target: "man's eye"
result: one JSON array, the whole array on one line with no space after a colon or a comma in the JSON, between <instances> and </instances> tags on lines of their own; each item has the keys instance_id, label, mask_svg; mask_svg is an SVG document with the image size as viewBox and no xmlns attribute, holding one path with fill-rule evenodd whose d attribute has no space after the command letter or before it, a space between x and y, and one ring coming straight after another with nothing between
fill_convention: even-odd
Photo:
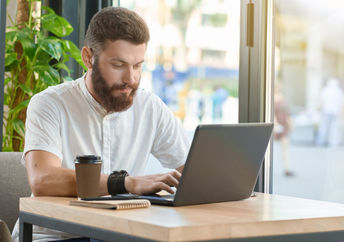
<instances>
[{"instance_id":1,"label":"man's eye","mask_svg":"<svg viewBox=\"0 0 344 242\"><path fill-rule=\"evenodd\" d=\"M116 68L118 68L122 67L122 64L118 63L112 63L112 66Z\"/></svg>"},{"instance_id":2,"label":"man's eye","mask_svg":"<svg viewBox=\"0 0 344 242\"><path fill-rule=\"evenodd\" d=\"M138 64L134 65L134 68L137 69L142 67L142 64Z\"/></svg>"}]
</instances>

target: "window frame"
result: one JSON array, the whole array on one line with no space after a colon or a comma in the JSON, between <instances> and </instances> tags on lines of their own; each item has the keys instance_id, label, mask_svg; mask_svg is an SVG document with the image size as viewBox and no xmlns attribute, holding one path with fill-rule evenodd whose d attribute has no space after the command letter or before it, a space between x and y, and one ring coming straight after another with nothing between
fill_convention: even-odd
<instances>
[{"instance_id":1,"label":"window frame","mask_svg":"<svg viewBox=\"0 0 344 242\"><path fill-rule=\"evenodd\" d=\"M0 139L1 143L0 148L0 153L2 150L3 130L3 121L4 101L4 84L5 64L5 37L6 29L6 0L0 0L0 126L1 124L0 131Z\"/></svg>"},{"instance_id":2,"label":"window frame","mask_svg":"<svg viewBox=\"0 0 344 242\"><path fill-rule=\"evenodd\" d=\"M260 1L258 0L245 0L241 2L240 47L239 84L239 123L254 122L273 122L273 94L274 72L274 44L275 40L274 35L274 4L273 0ZM272 193L273 184L272 183L272 142L270 141L265 157L265 161L258 177L255 189L256 192ZM250 38L253 38L253 42L250 42Z\"/></svg>"}]
</instances>

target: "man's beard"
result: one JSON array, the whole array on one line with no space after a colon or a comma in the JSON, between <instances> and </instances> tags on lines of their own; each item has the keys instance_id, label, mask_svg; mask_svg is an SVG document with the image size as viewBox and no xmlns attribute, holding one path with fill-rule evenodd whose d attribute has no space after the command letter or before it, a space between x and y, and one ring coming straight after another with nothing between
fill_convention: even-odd
<instances>
[{"instance_id":1,"label":"man's beard","mask_svg":"<svg viewBox=\"0 0 344 242\"><path fill-rule=\"evenodd\" d=\"M121 84L115 84L110 87L107 85L106 81L102 75L99 68L98 58L95 58L91 76L93 88L95 93L99 100L102 106L109 112L119 112L127 110L133 103L133 99L140 83L138 82L134 85L130 85L125 83ZM114 90L122 90L126 88L131 88L132 90L129 96L125 93L120 94L115 96L112 94Z\"/></svg>"}]
</instances>

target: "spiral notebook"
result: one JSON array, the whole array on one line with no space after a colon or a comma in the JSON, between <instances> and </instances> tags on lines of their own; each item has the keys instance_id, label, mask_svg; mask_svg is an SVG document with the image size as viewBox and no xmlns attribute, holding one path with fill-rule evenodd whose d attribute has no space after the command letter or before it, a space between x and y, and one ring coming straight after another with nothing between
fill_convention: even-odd
<instances>
[{"instance_id":1,"label":"spiral notebook","mask_svg":"<svg viewBox=\"0 0 344 242\"><path fill-rule=\"evenodd\" d=\"M70 201L70 205L76 206L80 206L98 208L117 209L115 210L127 209L142 208L146 208L150 207L151 204L149 200L143 199L135 199L131 200L113 200L95 201L75 200Z\"/></svg>"}]
</instances>

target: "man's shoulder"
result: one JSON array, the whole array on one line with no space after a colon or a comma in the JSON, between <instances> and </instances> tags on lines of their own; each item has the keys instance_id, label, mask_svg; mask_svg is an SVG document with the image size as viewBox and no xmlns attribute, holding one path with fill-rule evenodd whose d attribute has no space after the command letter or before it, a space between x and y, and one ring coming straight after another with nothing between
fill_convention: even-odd
<instances>
[{"instance_id":1,"label":"man's shoulder","mask_svg":"<svg viewBox=\"0 0 344 242\"><path fill-rule=\"evenodd\" d=\"M59 84L54 86L50 86L44 90L38 93L33 96L33 99L43 99L47 101L52 100L60 100L58 99L64 100L64 95L67 93L72 92L76 92L78 88L77 87L79 83L80 80L78 79L76 80L70 81Z\"/></svg>"},{"instance_id":2,"label":"man's shoulder","mask_svg":"<svg viewBox=\"0 0 344 242\"><path fill-rule=\"evenodd\" d=\"M78 84L78 80L70 81L53 86L51 86L40 92L34 95L31 99L29 104L29 108L31 111L36 110L40 110L44 109L51 110L55 112L68 103L74 102L76 97L77 97L76 92Z\"/></svg>"},{"instance_id":3,"label":"man's shoulder","mask_svg":"<svg viewBox=\"0 0 344 242\"><path fill-rule=\"evenodd\" d=\"M64 93L69 91L76 90L76 88L78 85L80 81L78 78L77 80L69 81L53 86L50 86L46 89L39 93L39 95L60 95L64 94Z\"/></svg>"},{"instance_id":4,"label":"man's shoulder","mask_svg":"<svg viewBox=\"0 0 344 242\"><path fill-rule=\"evenodd\" d=\"M149 115L153 115L155 114L160 115L164 114L169 110L168 108L161 99L160 97L153 93L149 91L142 89L138 89L136 95L134 99L134 102L131 109L130 110L135 112L136 113L140 113L145 115L145 116Z\"/></svg>"}]
</instances>

